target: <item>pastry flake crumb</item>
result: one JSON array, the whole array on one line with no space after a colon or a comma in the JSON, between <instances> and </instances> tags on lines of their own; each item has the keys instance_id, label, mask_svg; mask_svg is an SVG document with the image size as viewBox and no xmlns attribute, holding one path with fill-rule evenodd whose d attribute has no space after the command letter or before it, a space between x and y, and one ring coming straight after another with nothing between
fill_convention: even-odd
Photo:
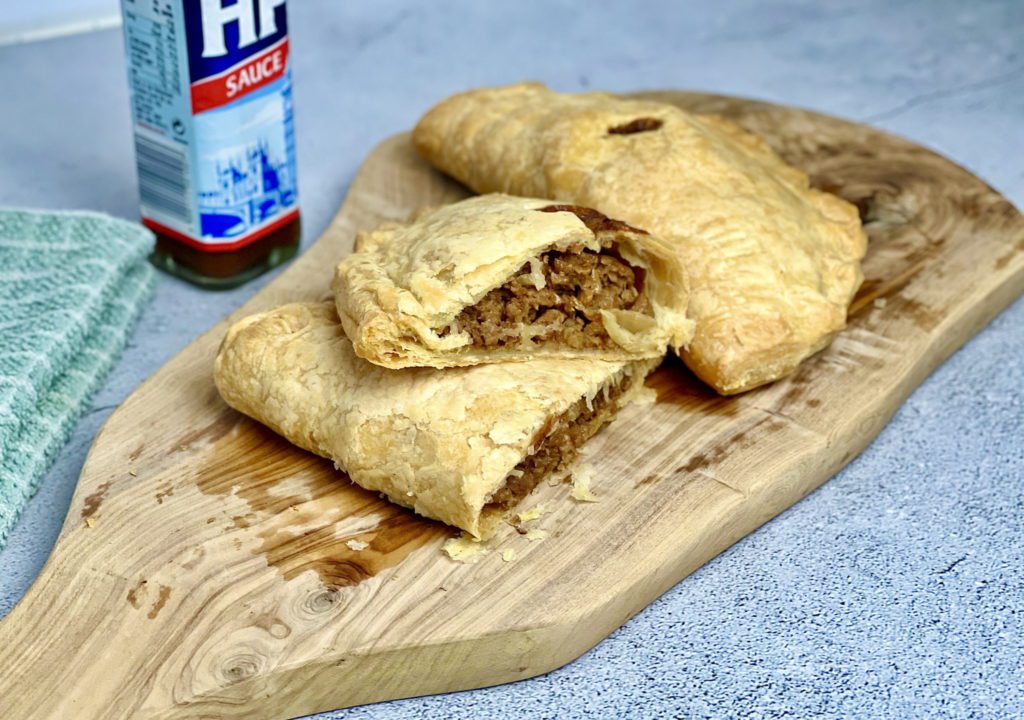
<instances>
[{"instance_id":1,"label":"pastry flake crumb","mask_svg":"<svg viewBox=\"0 0 1024 720\"><path fill-rule=\"evenodd\" d=\"M578 502L598 502L600 499L591 492L590 487L594 474L594 470L592 466L584 464L577 467L572 474L572 484L571 497Z\"/></svg>"},{"instance_id":2,"label":"pastry flake crumb","mask_svg":"<svg viewBox=\"0 0 1024 720\"><path fill-rule=\"evenodd\" d=\"M474 564L490 552L491 548L487 543L481 541L466 533L462 533L457 537L448 539L441 548L454 561L466 564Z\"/></svg>"},{"instance_id":3,"label":"pastry flake crumb","mask_svg":"<svg viewBox=\"0 0 1024 720\"><path fill-rule=\"evenodd\" d=\"M512 562L516 559L517 554L515 548L508 548L503 551L501 556L503 561L507 563Z\"/></svg>"},{"instance_id":4,"label":"pastry flake crumb","mask_svg":"<svg viewBox=\"0 0 1024 720\"><path fill-rule=\"evenodd\" d=\"M531 541L539 541L543 540L548 536L548 532L546 530L536 529L530 529L525 535L526 538Z\"/></svg>"},{"instance_id":5,"label":"pastry flake crumb","mask_svg":"<svg viewBox=\"0 0 1024 720\"><path fill-rule=\"evenodd\" d=\"M352 550L357 552L365 549L370 545L367 542L355 539L350 539L345 543L348 548Z\"/></svg>"},{"instance_id":6,"label":"pastry flake crumb","mask_svg":"<svg viewBox=\"0 0 1024 720\"><path fill-rule=\"evenodd\" d=\"M516 517L520 523L529 522L538 519L543 515L551 511L543 505L538 505L531 509L518 513Z\"/></svg>"},{"instance_id":7,"label":"pastry flake crumb","mask_svg":"<svg viewBox=\"0 0 1024 720\"><path fill-rule=\"evenodd\" d=\"M137 477L137 471L133 469L129 469L128 474L133 477Z\"/></svg>"},{"instance_id":8,"label":"pastry flake crumb","mask_svg":"<svg viewBox=\"0 0 1024 720\"><path fill-rule=\"evenodd\" d=\"M630 402L636 405L648 405L656 403L658 395L656 390L645 385L641 385L632 395Z\"/></svg>"},{"instance_id":9,"label":"pastry flake crumb","mask_svg":"<svg viewBox=\"0 0 1024 720\"><path fill-rule=\"evenodd\" d=\"M95 526L96 522L94 518L92 517L88 517L85 519L85 523L87 527L92 528Z\"/></svg>"},{"instance_id":10,"label":"pastry flake crumb","mask_svg":"<svg viewBox=\"0 0 1024 720\"><path fill-rule=\"evenodd\" d=\"M880 297L874 300L873 303L874 307L880 309L885 308L887 304L886 298Z\"/></svg>"}]
</instances>

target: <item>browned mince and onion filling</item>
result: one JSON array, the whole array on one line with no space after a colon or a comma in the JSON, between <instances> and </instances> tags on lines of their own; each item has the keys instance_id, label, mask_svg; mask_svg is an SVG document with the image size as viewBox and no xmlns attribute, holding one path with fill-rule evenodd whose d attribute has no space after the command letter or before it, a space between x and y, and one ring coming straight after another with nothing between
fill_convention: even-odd
<instances>
[{"instance_id":1,"label":"browned mince and onion filling","mask_svg":"<svg viewBox=\"0 0 1024 720\"><path fill-rule=\"evenodd\" d=\"M611 347L611 341L604 327L600 311L621 309L650 314L650 307L644 288L644 270L630 265L620 257L609 242L599 253L579 246L543 253L536 264L526 263L508 283L491 291L474 305L465 308L442 334L465 331L471 335L473 348L514 348L530 341L556 344L574 349L602 349ZM543 288L536 288L538 274L543 275Z\"/></svg>"},{"instance_id":2,"label":"browned mince and onion filling","mask_svg":"<svg viewBox=\"0 0 1024 720\"><path fill-rule=\"evenodd\" d=\"M630 379L626 378L617 385L609 388L606 393L599 393L589 404L582 398L556 419L550 420L538 435L542 440L534 453L522 461L509 475L504 486L493 495L484 510L504 511L512 508L533 491L543 479L570 466L582 445L612 419L622 396L631 385Z\"/></svg>"}]
</instances>

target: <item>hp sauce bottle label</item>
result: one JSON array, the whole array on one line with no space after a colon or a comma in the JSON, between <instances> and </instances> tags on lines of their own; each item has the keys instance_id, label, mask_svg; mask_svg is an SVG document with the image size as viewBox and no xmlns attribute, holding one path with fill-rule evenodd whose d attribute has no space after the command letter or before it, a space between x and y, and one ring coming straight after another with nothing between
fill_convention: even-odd
<instances>
[{"instance_id":1,"label":"hp sauce bottle label","mask_svg":"<svg viewBox=\"0 0 1024 720\"><path fill-rule=\"evenodd\" d=\"M290 67L285 0L122 0L143 222L156 231L204 251L224 252L239 249L295 219L298 213Z\"/></svg>"}]
</instances>

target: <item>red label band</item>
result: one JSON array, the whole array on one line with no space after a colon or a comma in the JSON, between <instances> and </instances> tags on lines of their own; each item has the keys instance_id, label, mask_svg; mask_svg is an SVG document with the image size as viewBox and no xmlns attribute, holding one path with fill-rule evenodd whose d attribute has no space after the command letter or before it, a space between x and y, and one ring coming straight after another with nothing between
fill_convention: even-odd
<instances>
[{"instance_id":1,"label":"red label band","mask_svg":"<svg viewBox=\"0 0 1024 720\"><path fill-rule=\"evenodd\" d=\"M208 242L200 240L145 217L141 219L142 224L156 233L165 235L199 250L212 253L229 252L237 250L250 244L296 219L299 215L299 210L295 209L259 228L239 239L228 242Z\"/></svg>"},{"instance_id":2,"label":"red label band","mask_svg":"<svg viewBox=\"0 0 1024 720\"><path fill-rule=\"evenodd\" d=\"M275 45L220 74L191 85L192 113L196 114L228 104L252 91L265 86L282 77L286 71L288 56L288 41L286 37Z\"/></svg>"}]
</instances>

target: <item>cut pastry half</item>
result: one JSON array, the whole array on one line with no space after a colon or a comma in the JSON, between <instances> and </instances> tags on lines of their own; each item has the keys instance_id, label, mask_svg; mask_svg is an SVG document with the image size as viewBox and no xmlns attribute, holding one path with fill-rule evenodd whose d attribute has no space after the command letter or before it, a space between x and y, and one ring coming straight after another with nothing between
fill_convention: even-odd
<instances>
[{"instance_id":1,"label":"cut pastry half","mask_svg":"<svg viewBox=\"0 0 1024 720\"><path fill-rule=\"evenodd\" d=\"M675 251L657 237L588 208L491 193L423 212L409 224L390 224L358 236L356 251L338 264L333 287L340 319L359 356L388 368L423 366L439 368L550 357L619 360L661 357L669 346L681 349L693 334L693 324L686 316L688 292L685 273Z\"/></svg>"},{"instance_id":2,"label":"cut pastry half","mask_svg":"<svg viewBox=\"0 0 1024 720\"><path fill-rule=\"evenodd\" d=\"M215 382L226 403L264 424L298 446L334 461L359 486L383 493L394 502L484 539L492 535L502 518L532 492L543 479L568 467L584 442L604 426L641 386L658 359L622 361L547 358L525 363L498 363L443 370L428 368L387 370L357 357L330 302L288 305L243 319L229 329L215 363Z\"/></svg>"}]
</instances>

